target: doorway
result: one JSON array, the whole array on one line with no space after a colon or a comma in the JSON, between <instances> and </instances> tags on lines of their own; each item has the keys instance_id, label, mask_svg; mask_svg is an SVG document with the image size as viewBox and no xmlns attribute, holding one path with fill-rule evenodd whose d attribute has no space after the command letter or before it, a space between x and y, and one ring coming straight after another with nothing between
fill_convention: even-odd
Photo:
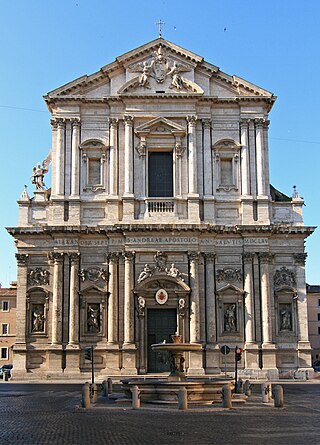
<instances>
[{"instance_id":1,"label":"doorway","mask_svg":"<svg viewBox=\"0 0 320 445\"><path fill-rule=\"evenodd\" d=\"M148 372L156 373L167 372L171 371L167 353L152 352L151 345L155 343L159 343L164 341L171 342L171 335L175 333L177 329L177 314L176 309L148 309L147 314L147 364Z\"/></svg>"}]
</instances>

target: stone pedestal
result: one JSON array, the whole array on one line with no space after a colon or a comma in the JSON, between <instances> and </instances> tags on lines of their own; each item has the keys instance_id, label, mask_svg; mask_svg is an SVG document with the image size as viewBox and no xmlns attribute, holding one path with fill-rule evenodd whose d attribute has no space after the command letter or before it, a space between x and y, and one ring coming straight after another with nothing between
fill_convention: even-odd
<instances>
[{"instance_id":1,"label":"stone pedestal","mask_svg":"<svg viewBox=\"0 0 320 445\"><path fill-rule=\"evenodd\" d=\"M127 344L123 346L122 355L122 365L121 374L124 375L136 375L137 373L136 352L137 350L135 345L133 344Z\"/></svg>"},{"instance_id":2,"label":"stone pedestal","mask_svg":"<svg viewBox=\"0 0 320 445\"><path fill-rule=\"evenodd\" d=\"M106 365L105 370L104 370L107 375L115 375L120 374L120 352L119 345L115 344L111 345L107 345L106 350Z\"/></svg>"},{"instance_id":3,"label":"stone pedestal","mask_svg":"<svg viewBox=\"0 0 320 445\"><path fill-rule=\"evenodd\" d=\"M203 352L201 351L191 351L193 352L189 352L189 367L187 373L187 374L191 376L194 375L204 375L203 360Z\"/></svg>"},{"instance_id":4,"label":"stone pedestal","mask_svg":"<svg viewBox=\"0 0 320 445\"><path fill-rule=\"evenodd\" d=\"M25 377L27 373L27 349L26 344L15 344L13 347L13 363L12 380L18 380L21 378L25 378Z\"/></svg>"},{"instance_id":5,"label":"stone pedestal","mask_svg":"<svg viewBox=\"0 0 320 445\"><path fill-rule=\"evenodd\" d=\"M272 379L277 379L279 375L278 370L276 366L276 347L274 344L268 343L262 345L262 350L263 372L266 373L266 377Z\"/></svg>"},{"instance_id":6,"label":"stone pedestal","mask_svg":"<svg viewBox=\"0 0 320 445\"><path fill-rule=\"evenodd\" d=\"M54 347L52 344L47 352L47 369L48 373L58 373L62 371L62 354L63 354L61 345L55 345Z\"/></svg>"},{"instance_id":7,"label":"stone pedestal","mask_svg":"<svg viewBox=\"0 0 320 445\"><path fill-rule=\"evenodd\" d=\"M122 220L125 222L132 222L130 221L134 220L134 197L132 196L124 196L122 201L123 205L122 216Z\"/></svg>"},{"instance_id":8,"label":"stone pedestal","mask_svg":"<svg viewBox=\"0 0 320 445\"><path fill-rule=\"evenodd\" d=\"M188 220L191 221L193 222L191 223L200 223L199 206L199 199L198 195L192 196L193 195L188 195Z\"/></svg>"},{"instance_id":9,"label":"stone pedestal","mask_svg":"<svg viewBox=\"0 0 320 445\"><path fill-rule=\"evenodd\" d=\"M66 367L64 372L70 374L74 374L79 375L80 361L80 347L77 345L67 345L66 348Z\"/></svg>"},{"instance_id":10,"label":"stone pedestal","mask_svg":"<svg viewBox=\"0 0 320 445\"><path fill-rule=\"evenodd\" d=\"M220 350L219 345L210 345L210 344L206 346L206 373L209 374L219 374L223 371L220 367L221 354Z\"/></svg>"},{"instance_id":11,"label":"stone pedestal","mask_svg":"<svg viewBox=\"0 0 320 445\"><path fill-rule=\"evenodd\" d=\"M246 343L244 349L245 369L249 371L253 370L252 371L253 374L257 372L259 369L259 348L257 344L251 343Z\"/></svg>"},{"instance_id":12,"label":"stone pedestal","mask_svg":"<svg viewBox=\"0 0 320 445\"><path fill-rule=\"evenodd\" d=\"M215 222L215 201L213 197L214 196L205 196L204 199L204 211L203 215L204 221L210 223L210 224L214 224Z\"/></svg>"},{"instance_id":13,"label":"stone pedestal","mask_svg":"<svg viewBox=\"0 0 320 445\"><path fill-rule=\"evenodd\" d=\"M253 218L253 198L251 197L242 197L242 204L241 202L242 210L242 224L246 225L247 224L252 224L254 223Z\"/></svg>"}]
</instances>

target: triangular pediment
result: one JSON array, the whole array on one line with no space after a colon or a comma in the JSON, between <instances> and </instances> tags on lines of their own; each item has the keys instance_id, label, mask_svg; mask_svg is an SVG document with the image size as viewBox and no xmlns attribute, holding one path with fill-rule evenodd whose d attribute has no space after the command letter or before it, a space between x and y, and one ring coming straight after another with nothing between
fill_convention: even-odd
<instances>
[{"instance_id":1,"label":"triangular pediment","mask_svg":"<svg viewBox=\"0 0 320 445\"><path fill-rule=\"evenodd\" d=\"M45 99L48 104L60 99L67 100L105 100L109 98L123 96L139 96L144 97L155 96L174 96L179 97L200 96L226 99L245 98L251 98L275 100L274 96L269 92L236 76L231 76L223 72L216 66L207 62L200 56L162 38L158 38L124 54L116 58L115 61L102 67L99 71L90 75L85 75L67 84L48 93Z\"/></svg>"},{"instance_id":2,"label":"triangular pediment","mask_svg":"<svg viewBox=\"0 0 320 445\"><path fill-rule=\"evenodd\" d=\"M163 134L161 135L168 134L178 134L182 135L185 134L186 130L184 127L170 120L163 117L158 117L147 122L139 126L135 130L136 134Z\"/></svg>"}]
</instances>

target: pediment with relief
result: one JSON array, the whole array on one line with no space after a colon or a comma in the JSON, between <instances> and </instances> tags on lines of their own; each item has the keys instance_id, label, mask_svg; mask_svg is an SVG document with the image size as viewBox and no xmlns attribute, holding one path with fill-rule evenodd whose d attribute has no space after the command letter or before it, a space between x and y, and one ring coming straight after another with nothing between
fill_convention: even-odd
<instances>
[{"instance_id":1,"label":"pediment with relief","mask_svg":"<svg viewBox=\"0 0 320 445\"><path fill-rule=\"evenodd\" d=\"M170 92L181 93L192 93L203 94L202 88L194 82L186 77L185 74L193 71L193 66L179 62L168 55L166 49L160 44L157 50L153 51L153 54L146 58L142 61L130 64L127 68L128 73L138 73L129 80L119 89L118 94L134 92L155 93L166 93Z\"/></svg>"}]
</instances>

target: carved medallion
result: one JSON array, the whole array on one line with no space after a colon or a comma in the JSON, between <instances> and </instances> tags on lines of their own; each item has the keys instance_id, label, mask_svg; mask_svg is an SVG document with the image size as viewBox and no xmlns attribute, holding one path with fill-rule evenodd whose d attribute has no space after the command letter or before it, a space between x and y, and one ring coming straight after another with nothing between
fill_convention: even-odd
<instances>
[{"instance_id":1,"label":"carved medallion","mask_svg":"<svg viewBox=\"0 0 320 445\"><path fill-rule=\"evenodd\" d=\"M105 269L101 268L90 268L88 269L81 269L79 273L79 275L82 281L88 280L94 282L101 280L106 281L107 281L108 275Z\"/></svg>"},{"instance_id":2,"label":"carved medallion","mask_svg":"<svg viewBox=\"0 0 320 445\"><path fill-rule=\"evenodd\" d=\"M41 268L37 268L29 270L28 275L28 284L31 285L48 285L49 283L49 271Z\"/></svg>"}]
</instances>

